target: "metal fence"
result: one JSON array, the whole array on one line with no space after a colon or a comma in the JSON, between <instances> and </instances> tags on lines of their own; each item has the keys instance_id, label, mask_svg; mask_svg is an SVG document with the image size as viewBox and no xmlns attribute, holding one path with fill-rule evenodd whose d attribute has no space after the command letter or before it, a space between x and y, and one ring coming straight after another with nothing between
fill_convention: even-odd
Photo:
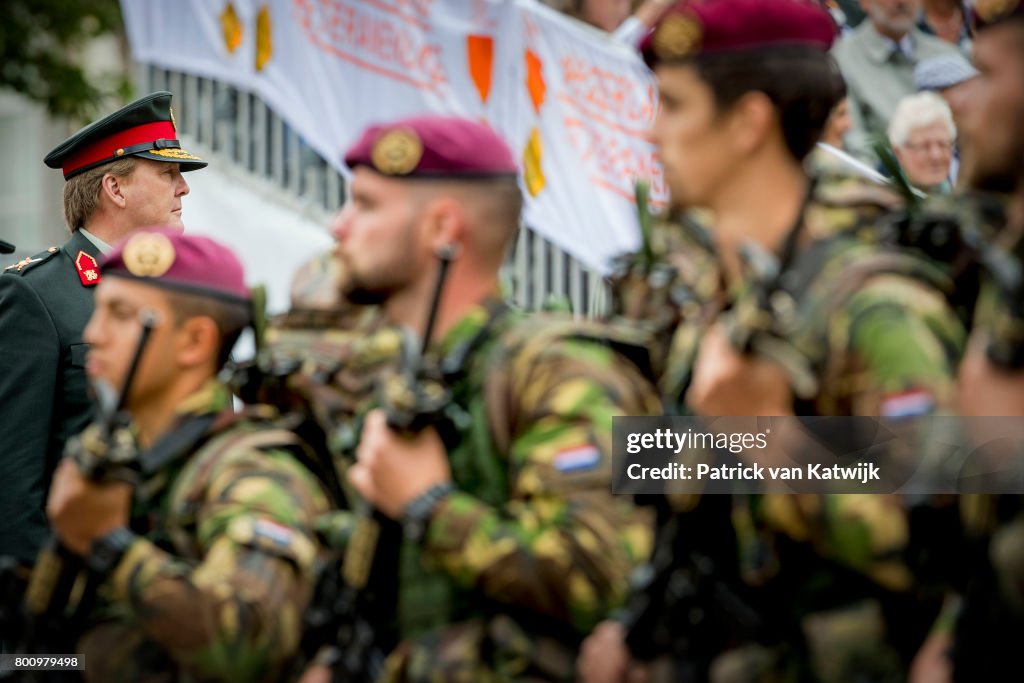
<instances>
[{"instance_id":1,"label":"metal fence","mask_svg":"<svg viewBox=\"0 0 1024 683\"><path fill-rule=\"evenodd\" d=\"M179 130L216 155L219 163L231 163L304 203L310 203L328 213L337 212L346 197L344 177L335 170L257 96L218 81L151 66L142 66L137 70L141 91L167 90L173 92L177 105ZM512 300L526 309L538 309L553 304L567 304L577 316L598 316L606 310L608 298L607 286L602 277L524 224L513 247L503 273Z\"/></svg>"}]
</instances>

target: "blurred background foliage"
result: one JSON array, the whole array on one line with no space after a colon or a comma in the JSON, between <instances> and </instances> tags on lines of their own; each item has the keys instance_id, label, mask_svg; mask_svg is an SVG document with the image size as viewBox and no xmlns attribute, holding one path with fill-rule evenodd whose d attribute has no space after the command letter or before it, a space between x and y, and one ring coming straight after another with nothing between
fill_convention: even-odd
<instances>
[{"instance_id":1,"label":"blurred background foliage","mask_svg":"<svg viewBox=\"0 0 1024 683\"><path fill-rule=\"evenodd\" d=\"M90 42L104 36L113 36L124 46L123 22L118 0L0 0L0 88L8 88L44 105L50 114L84 122L93 118L102 110L104 101L113 98L124 100L130 96L131 86L128 75L124 70L95 73L83 67L83 54Z\"/></svg>"}]
</instances>

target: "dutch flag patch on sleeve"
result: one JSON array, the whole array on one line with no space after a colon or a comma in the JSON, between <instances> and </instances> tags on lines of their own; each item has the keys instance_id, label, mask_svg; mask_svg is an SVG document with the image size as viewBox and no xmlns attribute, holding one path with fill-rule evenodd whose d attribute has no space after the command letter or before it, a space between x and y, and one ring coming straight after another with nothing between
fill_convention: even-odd
<instances>
[{"instance_id":1,"label":"dutch flag patch on sleeve","mask_svg":"<svg viewBox=\"0 0 1024 683\"><path fill-rule=\"evenodd\" d=\"M893 394L886 395L883 399L880 408L880 416L890 418L900 418L920 416L931 414L935 407L935 401L930 391L915 389Z\"/></svg>"},{"instance_id":2,"label":"dutch flag patch on sleeve","mask_svg":"<svg viewBox=\"0 0 1024 683\"><path fill-rule=\"evenodd\" d=\"M556 454L553 460L553 464L556 470L563 473L570 473L593 469L601 462L601 452L595 445L587 444L562 450Z\"/></svg>"}]
</instances>

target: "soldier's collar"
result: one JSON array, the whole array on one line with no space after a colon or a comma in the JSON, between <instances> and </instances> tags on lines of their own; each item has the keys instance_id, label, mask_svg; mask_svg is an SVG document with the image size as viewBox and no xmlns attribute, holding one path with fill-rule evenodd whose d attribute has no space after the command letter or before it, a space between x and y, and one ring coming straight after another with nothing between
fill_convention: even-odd
<instances>
[{"instance_id":1,"label":"soldier's collar","mask_svg":"<svg viewBox=\"0 0 1024 683\"><path fill-rule=\"evenodd\" d=\"M218 413L231 405L232 400L231 393L225 385L216 379L210 379L197 391L187 397L178 407L176 414L177 418L208 413Z\"/></svg>"},{"instance_id":2,"label":"soldier's collar","mask_svg":"<svg viewBox=\"0 0 1024 683\"><path fill-rule=\"evenodd\" d=\"M84 228L79 228L78 231L87 239L104 255L109 254L113 249L111 245L88 231Z\"/></svg>"}]
</instances>

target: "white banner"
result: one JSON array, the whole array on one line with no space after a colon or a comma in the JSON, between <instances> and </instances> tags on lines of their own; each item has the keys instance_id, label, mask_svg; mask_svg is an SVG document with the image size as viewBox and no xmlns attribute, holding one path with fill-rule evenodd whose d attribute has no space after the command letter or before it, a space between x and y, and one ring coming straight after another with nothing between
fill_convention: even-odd
<instances>
[{"instance_id":1,"label":"white banner","mask_svg":"<svg viewBox=\"0 0 1024 683\"><path fill-rule=\"evenodd\" d=\"M653 202L663 204L667 192L651 146L643 137L655 114L656 94L652 76L632 49L529 0L121 0L129 36L136 61L223 81L258 95L335 168L343 172L342 153L368 124L429 112L483 119L502 134L520 159L526 201L525 220L536 231L592 267L604 270L608 258L639 244L633 190L636 178L651 182Z\"/></svg>"}]
</instances>

